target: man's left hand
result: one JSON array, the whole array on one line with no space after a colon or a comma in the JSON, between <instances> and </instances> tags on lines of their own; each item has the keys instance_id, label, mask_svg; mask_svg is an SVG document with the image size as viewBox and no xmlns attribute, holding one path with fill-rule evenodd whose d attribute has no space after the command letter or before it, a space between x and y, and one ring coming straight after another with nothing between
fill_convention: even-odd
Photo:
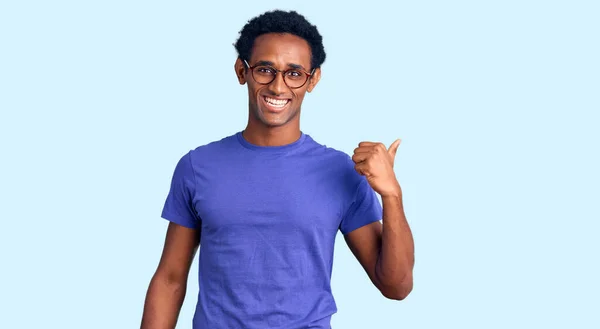
<instances>
[{"instance_id":1,"label":"man's left hand","mask_svg":"<svg viewBox=\"0 0 600 329\"><path fill-rule=\"evenodd\" d=\"M355 170L360 174L366 177L370 185L376 192L382 196L399 196L401 193L401 189L396 177L393 169L395 156L401 141L399 138L388 149L383 143L367 142L361 142L354 152L352 159L355 163Z\"/></svg>"}]
</instances>

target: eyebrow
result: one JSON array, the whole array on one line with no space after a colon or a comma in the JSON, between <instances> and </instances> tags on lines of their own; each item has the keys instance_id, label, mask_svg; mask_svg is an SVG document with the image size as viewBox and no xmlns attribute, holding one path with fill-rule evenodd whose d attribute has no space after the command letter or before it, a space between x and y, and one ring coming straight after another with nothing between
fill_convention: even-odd
<instances>
[{"instance_id":1,"label":"eyebrow","mask_svg":"<svg viewBox=\"0 0 600 329\"><path fill-rule=\"evenodd\" d=\"M273 62L264 60L262 60L257 62L253 65L255 66L259 65L270 66L274 67L275 65ZM305 68L301 65L300 64L288 63L287 66L294 69L301 69L305 70Z\"/></svg>"}]
</instances>

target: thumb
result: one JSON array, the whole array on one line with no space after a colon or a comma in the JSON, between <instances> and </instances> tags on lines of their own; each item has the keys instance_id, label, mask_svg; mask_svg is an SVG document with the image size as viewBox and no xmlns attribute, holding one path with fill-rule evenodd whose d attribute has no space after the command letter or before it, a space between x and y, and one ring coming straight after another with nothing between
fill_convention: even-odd
<instances>
[{"instance_id":1,"label":"thumb","mask_svg":"<svg viewBox=\"0 0 600 329\"><path fill-rule=\"evenodd\" d=\"M397 139L397 140L393 142L390 146L388 150L388 152L392 157L392 159L394 159L396 155L397 150L401 142L401 139Z\"/></svg>"}]
</instances>

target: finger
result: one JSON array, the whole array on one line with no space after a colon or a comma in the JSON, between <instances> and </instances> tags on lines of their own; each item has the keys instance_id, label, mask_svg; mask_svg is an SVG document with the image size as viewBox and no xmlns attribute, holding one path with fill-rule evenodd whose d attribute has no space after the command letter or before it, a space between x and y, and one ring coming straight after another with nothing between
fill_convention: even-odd
<instances>
[{"instance_id":1,"label":"finger","mask_svg":"<svg viewBox=\"0 0 600 329\"><path fill-rule=\"evenodd\" d=\"M397 151L398 148L401 142L401 139L398 139L392 143L388 150L388 153L393 157L391 158L395 158Z\"/></svg>"},{"instance_id":2,"label":"finger","mask_svg":"<svg viewBox=\"0 0 600 329\"><path fill-rule=\"evenodd\" d=\"M359 143L359 147L371 147L376 145L380 143L365 141Z\"/></svg>"},{"instance_id":3,"label":"finger","mask_svg":"<svg viewBox=\"0 0 600 329\"><path fill-rule=\"evenodd\" d=\"M354 153L371 153L373 151L373 147L359 147L355 149L354 148Z\"/></svg>"},{"instance_id":4,"label":"finger","mask_svg":"<svg viewBox=\"0 0 600 329\"><path fill-rule=\"evenodd\" d=\"M370 154L370 153L363 152L361 153L356 153L352 156L352 160L356 163L362 162L369 158Z\"/></svg>"},{"instance_id":5,"label":"finger","mask_svg":"<svg viewBox=\"0 0 600 329\"><path fill-rule=\"evenodd\" d=\"M366 163L362 162L359 162L359 163L355 165L355 170L361 175L366 176L368 172L367 169Z\"/></svg>"}]
</instances>

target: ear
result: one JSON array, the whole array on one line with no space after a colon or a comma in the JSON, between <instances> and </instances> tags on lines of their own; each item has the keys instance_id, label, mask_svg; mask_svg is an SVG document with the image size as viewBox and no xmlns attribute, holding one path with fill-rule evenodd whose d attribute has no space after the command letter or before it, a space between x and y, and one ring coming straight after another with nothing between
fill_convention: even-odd
<instances>
[{"instance_id":1,"label":"ear","mask_svg":"<svg viewBox=\"0 0 600 329\"><path fill-rule=\"evenodd\" d=\"M321 69L319 68L317 68L312 75L309 80L307 90L310 93L315 88L321 77Z\"/></svg>"},{"instance_id":2,"label":"ear","mask_svg":"<svg viewBox=\"0 0 600 329\"><path fill-rule=\"evenodd\" d=\"M246 82L246 67L242 60L238 57L234 65L234 69L240 85L244 85Z\"/></svg>"}]
</instances>

